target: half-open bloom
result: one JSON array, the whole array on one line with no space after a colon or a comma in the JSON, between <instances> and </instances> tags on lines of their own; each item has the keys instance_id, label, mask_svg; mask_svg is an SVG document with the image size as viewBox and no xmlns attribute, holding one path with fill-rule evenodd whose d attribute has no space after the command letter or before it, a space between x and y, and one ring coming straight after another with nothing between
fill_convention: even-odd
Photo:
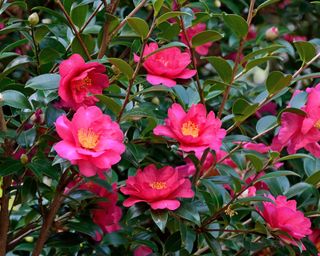
<instances>
[{"instance_id":1,"label":"half-open bloom","mask_svg":"<svg viewBox=\"0 0 320 256\"><path fill-rule=\"evenodd\" d=\"M119 221L120 221L122 214L121 208L115 204L118 202L118 196L116 192L117 185L115 182L112 186L113 191L109 191L103 187L92 182L88 182L80 186L79 189L83 190L87 190L93 193L104 201L99 201L91 211L91 215L94 223L98 225L102 229L103 233L109 233L114 232L120 229ZM96 232L95 240L100 241L102 238L102 233Z\"/></svg>"},{"instance_id":2,"label":"half-open bloom","mask_svg":"<svg viewBox=\"0 0 320 256\"><path fill-rule=\"evenodd\" d=\"M196 74L196 70L191 70L186 67L191 63L191 58L189 52L183 52L177 47L172 47L155 53L146 58L147 59L143 62L143 66L148 72L146 80L153 85L158 85L162 84L168 87L172 87L176 85L176 79L188 79L192 77ZM145 47L143 54L144 57L150 54L158 49L157 43L151 43ZM135 54L134 59L135 62L139 62L140 57Z\"/></svg>"},{"instance_id":3,"label":"half-open bloom","mask_svg":"<svg viewBox=\"0 0 320 256\"><path fill-rule=\"evenodd\" d=\"M80 107L75 114L70 122L65 115L61 116L57 119L55 124L58 135L62 138L62 141L58 142L54 147L59 156L70 161L74 165L78 165L81 174L85 176L93 176L109 169L114 164L118 163L121 158L121 154L125 151L125 147L123 143L123 134L118 124L112 121L108 115L103 114L101 110L95 106L86 108Z\"/></svg>"},{"instance_id":4,"label":"half-open bloom","mask_svg":"<svg viewBox=\"0 0 320 256\"><path fill-rule=\"evenodd\" d=\"M190 27L186 29L186 33L187 37L185 35L182 31L179 35L182 43L188 45L188 42L190 42L194 36L206 30L206 24L204 23L199 23L194 26ZM208 42L204 44L196 47L195 50L199 55L208 55L209 51L209 49L212 45L214 43L210 42Z\"/></svg>"},{"instance_id":5,"label":"half-open bloom","mask_svg":"<svg viewBox=\"0 0 320 256\"><path fill-rule=\"evenodd\" d=\"M272 149L276 150L280 150L284 147L287 147L288 153L293 154L299 149L304 148L316 157L320 157L320 146L318 142L320 141L320 100L319 102L320 94L320 84L313 88L308 88L307 91L308 95L306 105L301 108L305 113L305 116L294 113L288 112L283 113L281 117L281 126L278 135L274 139L272 145Z\"/></svg>"},{"instance_id":6,"label":"half-open bloom","mask_svg":"<svg viewBox=\"0 0 320 256\"><path fill-rule=\"evenodd\" d=\"M147 256L152 255L153 252L151 248L145 245L141 245L135 249L133 255L136 256Z\"/></svg>"},{"instance_id":7,"label":"half-open bloom","mask_svg":"<svg viewBox=\"0 0 320 256\"><path fill-rule=\"evenodd\" d=\"M201 104L192 105L189 111L186 113L181 106L181 105L174 103L168 111L168 117L165 121L165 125L158 125L154 130L154 135L160 135L172 138L179 142L179 148L183 151L187 152L194 151L197 157L200 159L203 152L208 148L218 151L222 144L222 139L226 136L226 131L221 128L221 120L215 118L215 114L211 111L207 114L205 106Z\"/></svg>"},{"instance_id":8,"label":"half-open bloom","mask_svg":"<svg viewBox=\"0 0 320 256\"><path fill-rule=\"evenodd\" d=\"M312 234L311 227L311 221L307 218L306 218L302 212L296 209L296 200L289 200L284 196L278 196L275 198L269 194L269 198L275 202L263 202L263 210L258 210L259 212L266 222L271 231L279 231L286 232L289 236L284 235L286 234L278 234L278 237L284 242L289 244L298 245L297 242L306 236Z\"/></svg>"},{"instance_id":9,"label":"half-open bloom","mask_svg":"<svg viewBox=\"0 0 320 256\"><path fill-rule=\"evenodd\" d=\"M68 60L62 61L59 67L59 72L61 77L60 82L58 93L62 100L64 106L69 107L75 110L82 106L90 106L94 105L99 100L93 95L97 94L101 94L103 89L109 86L109 82L108 77L105 73L106 69L103 65L97 62L93 62L85 63L84 59L78 54L73 54Z\"/></svg>"},{"instance_id":10,"label":"half-open bloom","mask_svg":"<svg viewBox=\"0 0 320 256\"><path fill-rule=\"evenodd\" d=\"M131 196L123 202L124 207L129 207L139 202L145 202L149 204L152 209L163 209L176 210L180 205L178 198L191 198L195 195L191 188L191 184L190 180L181 176L172 166L166 166L158 170L155 165L149 165L142 170L138 170L136 175L128 177L126 182L126 186L120 189L123 194Z\"/></svg>"}]
</instances>

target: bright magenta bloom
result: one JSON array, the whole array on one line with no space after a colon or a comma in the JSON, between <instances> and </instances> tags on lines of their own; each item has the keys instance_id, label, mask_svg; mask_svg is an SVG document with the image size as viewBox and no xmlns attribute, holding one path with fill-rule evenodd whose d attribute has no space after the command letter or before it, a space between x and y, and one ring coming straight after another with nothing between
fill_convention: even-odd
<instances>
[{"instance_id":1,"label":"bright magenta bloom","mask_svg":"<svg viewBox=\"0 0 320 256\"><path fill-rule=\"evenodd\" d=\"M101 228L104 233L110 233L119 230L120 228L119 222L121 218L122 214L121 208L116 205L118 198L116 191L117 186L115 182L112 186L113 191L111 192L104 188L92 182L88 182L80 186L80 189L89 191L93 193L106 201L100 201L96 204L95 208L91 210L91 213L93 221L96 224ZM98 232L96 234L95 240L100 241L103 235Z\"/></svg>"},{"instance_id":2,"label":"bright magenta bloom","mask_svg":"<svg viewBox=\"0 0 320 256\"><path fill-rule=\"evenodd\" d=\"M80 107L75 113L71 121L68 120L66 116L60 116L55 123L57 132L62 139L62 141L58 142L54 147L59 156L68 160L74 165L78 165L81 174L85 176L93 176L111 168L112 165L120 161L120 155L125 151L125 147L123 143L123 134L118 124L112 121L108 115L104 115L98 107L93 106L88 108Z\"/></svg>"},{"instance_id":3,"label":"bright magenta bloom","mask_svg":"<svg viewBox=\"0 0 320 256\"><path fill-rule=\"evenodd\" d=\"M158 85L162 84L168 87L172 87L176 85L176 79L188 79L192 77L196 74L196 70L191 70L186 67L191 63L191 58L189 52L182 52L179 48L175 47L171 47L153 54L144 61L143 66L148 72L146 80L153 85ZM157 43L151 43L145 47L144 51L143 56L146 56L158 49ZM139 62L140 57L135 54L134 57L135 62Z\"/></svg>"},{"instance_id":4,"label":"bright magenta bloom","mask_svg":"<svg viewBox=\"0 0 320 256\"><path fill-rule=\"evenodd\" d=\"M180 105L175 103L171 107L168 111L168 117L165 121L165 125L158 125L154 130L154 135L160 135L172 138L179 142L180 146L180 149L186 152L194 151L199 159L200 159L203 152L208 148L218 151L222 144L222 139L226 136L226 131L221 128L221 121L217 118L215 118L215 114L211 111L207 114L205 106L201 104L192 105L189 111L186 113Z\"/></svg>"},{"instance_id":5,"label":"bright magenta bloom","mask_svg":"<svg viewBox=\"0 0 320 256\"><path fill-rule=\"evenodd\" d=\"M97 94L101 94L103 89L109 86L109 82L108 77L105 73L106 69L103 65L97 62L85 63L82 57L78 54L73 54L68 60L62 61L59 67L59 70L61 78L58 93L62 100L64 106L69 107L76 110L81 106L90 106L94 105L99 100L93 95Z\"/></svg>"},{"instance_id":6,"label":"bright magenta bloom","mask_svg":"<svg viewBox=\"0 0 320 256\"><path fill-rule=\"evenodd\" d=\"M138 170L136 175L128 177L126 182L126 186L120 189L123 194L131 196L123 202L124 207L129 207L139 202L145 202L149 204L152 209L163 209L176 210L181 205L177 198L191 198L195 195L191 188L191 184L190 180L181 176L172 166L167 166L160 169L157 169L155 165L149 165L142 170Z\"/></svg>"},{"instance_id":7,"label":"bright magenta bloom","mask_svg":"<svg viewBox=\"0 0 320 256\"><path fill-rule=\"evenodd\" d=\"M147 256L152 254L153 252L151 248L145 245L140 245L142 246L137 247L134 251L133 255L136 256Z\"/></svg>"},{"instance_id":8,"label":"bright magenta bloom","mask_svg":"<svg viewBox=\"0 0 320 256\"><path fill-rule=\"evenodd\" d=\"M181 42L187 45L188 45L188 41L192 41L190 40L196 35L206 30L206 24L204 23L199 23L194 26L187 29L186 28L187 39L183 32L182 31L179 35L181 39ZM195 48L196 52L200 55L208 55L209 49L212 45L213 44L212 42L208 42Z\"/></svg>"},{"instance_id":9,"label":"bright magenta bloom","mask_svg":"<svg viewBox=\"0 0 320 256\"><path fill-rule=\"evenodd\" d=\"M308 96L307 101L305 106L301 108L306 114L306 116L299 115L294 113L286 112L282 114L281 119L281 126L278 135L274 138L272 148L276 150L281 150L282 147L287 147L288 153L293 154L299 149L304 148L311 153L316 157L320 157L320 146L318 142L320 139L320 85L318 85L314 88L308 88L307 90Z\"/></svg>"},{"instance_id":10,"label":"bright magenta bloom","mask_svg":"<svg viewBox=\"0 0 320 256\"><path fill-rule=\"evenodd\" d=\"M266 222L271 230L277 231L278 230L286 232L291 238L285 235L281 234L278 235L281 240L286 243L290 244L297 245L297 240L300 240L304 237L312 233L311 229L311 221L307 218L306 218L302 212L296 209L296 200L289 200L284 196L278 196L275 198L270 195L269 196L275 203L267 202L263 202L263 209L259 212Z\"/></svg>"}]
</instances>

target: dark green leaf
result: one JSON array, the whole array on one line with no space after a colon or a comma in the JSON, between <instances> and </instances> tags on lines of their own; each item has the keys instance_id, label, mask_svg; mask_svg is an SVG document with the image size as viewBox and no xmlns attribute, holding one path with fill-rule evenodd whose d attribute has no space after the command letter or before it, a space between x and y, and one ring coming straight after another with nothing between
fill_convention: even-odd
<instances>
[{"instance_id":1,"label":"dark green leaf","mask_svg":"<svg viewBox=\"0 0 320 256\"><path fill-rule=\"evenodd\" d=\"M134 72L132 68L128 63L121 59L115 58L108 58L108 61L117 67L120 71L121 72L126 75L128 79L132 79L130 78L132 77Z\"/></svg>"},{"instance_id":2,"label":"dark green leaf","mask_svg":"<svg viewBox=\"0 0 320 256\"><path fill-rule=\"evenodd\" d=\"M10 159L6 159L0 166L0 177L2 177L10 175L19 173L23 168L24 167L21 162L16 160Z\"/></svg>"},{"instance_id":3,"label":"dark green leaf","mask_svg":"<svg viewBox=\"0 0 320 256\"><path fill-rule=\"evenodd\" d=\"M45 90L51 90L58 89L59 85L60 77L60 75L56 74L44 74L32 78L27 81L26 86L34 89Z\"/></svg>"},{"instance_id":4,"label":"dark green leaf","mask_svg":"<svg viewBox=\"0 0 320 256\"><path fill-rule=\"evenodd\" d=\"M234 104L232 108L232 113L233 113L235 117L234 119L237 121L242 121L244 120L254 113L255 113L256 110L259 104L251 104L247 101L243 99L240 98L234 102Z\"/></svg>"},{"instance_id":5,"label":"dark green leaf","mask_svg":"<svg viewBox=\"0 0 320 256\"><path fill-rule=\"evenodd\" d=\"M148 25L143 19L135 17L130 17L126 19L129 25L142 39L146 38L147 35L149 31L149 27Z\"/></svg>"},{"instance_id":6,"label":"dark green leaf","mask_svg":"<svg viewBox=\"0 0 320 256\"><path fill-rule=\"evenodd\" d=\"M171 11L173 12L168 12L160 16L156 21L157 25L161 24L163 22L168 20L169 19L177 17L184 15L186 15L190 16L192 15L186 12L176 11Z\"/></svg>"},{"instance_id":7,"label":"dark green leaf","mask_svg":"<svg viewBox=\"0 0 320 256\"><path fill-rule=\"evenodd\" d=\"M270 94L272 95L276 93L289 86L291 82L292 78L292 75L285 75L281 72L279 71L275 71L270 73L266 81L266 86L269 93Z\"/></svg>"},{"instance_id":8,"label":"dark green leaf","mask_svg":"<svg viewBox=\"0 0 320 256\"><path fill-rule=\"evenodd\" d=\"M211 251L213 256L222 256L222 250L220 245L218 241L209 233L203 233L204 237Z\"/></svg>"},{"instance_id":9,"label":"dark green leaf","mask_svg":"<svg viewBox=\"0 0 320 256\"><path fill-rule=\"evenodd\" d=\"M28 100L25 95L18 91L12 90L7 90L3 92L2 93L3 98L4 102L4 105L7 105L15 108L22 109L32 109L32 108Z\"/></svg>"},{"instance_id":10,"label":"dark green leaf","mask_svg":"<svg viewBox=\"0 0 320 256\"><path fill-rule=\"evenodd\" d=\"M162 232L164 232L168 218L168 212L166 211L155 211L151 210L151 216L156 225L157 225Z\"/></svg>"},{"instance_id":11,"label":"dark green leaf","mask_svg":"<svg viewBox=\"0 0 320 256\"><path fill-rule=\"evenodd\" d=\"M220 40L223 36L223 35L216 31L212 30L208 30L201 32L192 37L192 46L195 47L200 46L206 43L210 42L214 42Z\"/></svg>"},{"instance_id":12,"label":"dark green leaf","mask_svg":"<svg viewBox=\"0 0 320 256\"><path fill-rule=\"evenodd\" d=\"M268 179L274 178L282 176L296 176L300 177L301 176L296 173L291 171L281 171L279 170L269 173L266 174L255 181L255 183Z\"/></svg>"},{"instance_id":13,"label":"dark green leaf","mask_svg":"<svg viewBox=\"0 0 320 256\"><path fill-rule=\"evenodd\" d=\"M258 134L260 134L264 132L273 127L276 127L277 125L277 117L269 115L267 116L265 116L259 119L256 125L256 130Z\"/></svg>"},{"instance_id":14,"label":"dark green leaf","mask_svg":"<svg viewBox=\"0 0 320 256\"><path fill-rule=\"evenodd\" d=\"M300 59L305 63L309 62L317 53L315 46L312 43L303 41L297 41L299 42L294 42L294 44L298 52Z\"/></svg>"},{"instance_id":15,"label":"dark green leaf","mask_svg":"<svg viewBox=\"0 0 320 256\"><path fill-rule=\"evenodd\" d=\"M225 13L224 12L223 17L225 23L232 31L234 33L239 37L237 38L242 38L246 36L248 32L248 25L244 18L241 17L241 16L234 14L227 14Z\"/></svg>"},{"instance_id":16,"label":"dark green leaf","mask_svg":"<svg viewBox=\"0 0 320 256\"><path fill-rule=\"evenodd\" d=\"M213 56L211 57L205 57L204 59L208 60L213 66L219 75L222 80L226 83L230 83L232 78L232 68L228 62L224 59L220 57L217 57Z\"/></svg>"}]
</instances>

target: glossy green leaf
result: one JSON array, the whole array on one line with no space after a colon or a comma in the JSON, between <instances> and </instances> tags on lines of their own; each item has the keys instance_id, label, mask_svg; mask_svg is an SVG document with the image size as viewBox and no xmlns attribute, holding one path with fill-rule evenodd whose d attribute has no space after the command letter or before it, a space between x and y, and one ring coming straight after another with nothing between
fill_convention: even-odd
<instances>
[{"instance_id":1,"label":"glossy green leaf","mask_svg":"<svg viewBox=\"0 0 320 256\"><path fill-rule=\"evenodd\" d=\"M237 121L243 121L255 112L259 104L252 104L245 100L240 98L234 102L232 109L232 113L233 113L235 117L233 118Z\"/></svg>"},{"instance_id":2,"label":"glossy green leaf","mask_svg":"<svg viewBox=\"0 0 320 256\"><path fill-rule=\"evenodd\" d=\"M256 9L256 11L258 11L270 5L281 1L282 0L267 0L265 1L259 5Z\"/></svg>"},{"instance_id":3,"label":"glossy green leaf","mask_svg":"<svg viewBox=\"0 0 320 256\"><path fill-rule=\"evenodd\" d=\"M152 3L153 1L154 14L155 18L157 16L161 9L164 3L164 0L153 0Z\"/></svg>"},{"instance_id":4,"label":"glossy green leaf","mask_svg":"<svg viewBox=\"0 0 320 256\"><path fill-rule=\"evenodd\" d=\"M131 17L126 19L129 25L142 39L146 38L147 35L149 31L149 27L147 23L143 19L136 17Z\"/></svg>"},{"instance_id":5,"label":"glossy green leaf","mask_svg":"<svg viewBox=\"0 0 320 256\"><path fill-rule=\"evenodd\" d=\"M167 223L168 217L168 211L155 211L151 210L151 216L156 225L157 225L162 232L164 232Z\"/></svg>"},{"instance_id":6,"label":"glossy green leaf","mask_svg":"<svg viewBox=\"0 0 320 256\"><path fill-rule=\"evenodd\" d=\"M313 159L312 156L311 156L307 154L299 153L295 153L297 154L292 154L281 158L277 160L279 161L279 162L288 160L302 158L307 158L305 157L312 159Z\"/></svg>"},{"instance_id":7,"label":"glossy green leaf","mask_svg":"<svg viewBox=\"0 0 320 256\"><path fill-rule=\"evenodd\" d=\"M32 107L26 96L22 93L18 91L12 90L7 90L3 92L2 93L3 98L4 102L4 105L7 105L15 108L22 109L32 109Z\"/></svg>"},{"instance_id":8,"label":"glossy green leaf","mask_svg":"<svg viewBox=\"0 0 320 256\"><path fill-rule=\"evenodd\" d=\"M156 21L157 25L161 24L163 22L168 20L169 19L177 17L184 15L186 15L190 16L192 15L186 12L176 11L171 11L173 12L168 12L162 15L158 18L157 19Z\"/></svg>"},{"instance_id":9,"label":"glossy green leaf","mask_svg":"<svg viewBox=\"0 0 320 256\"><path fill-rule=\"evenodd\" d=\"M200 225L200 218L199 214L197 210L194 206L193 204L188 203L184 203L175 211L175 215L176 214L181 217L190 221L197 224L198 225Z\"/></svg>"},{"instance_id":10,"label":"glossy green leaf","mask_svg":"<svg viewBox=\"0 0 320 256\"><path fill-rule=\"evenodd\" d=\"M266 174L261 177L255 181L255 183L268 179L270 179L282 176L296 176L300 177L300 175L294 172L290 171L284 171L279 170L269 173Z\"/></svg>"},{"instance_id":11,"label":"glossy green leaf","mask_svg":"<svg viewBox=\"0 0 320 256\"><path fill-rule=\"evenodd\" d=\"M231 82L232 78L232 68L228 62L224 59L220 57L219 57L211 56L213 57L209 57L203 58L209 61L213 66L222 80L226 83L228 84Z\"/></svg>"},{"instance_id":12,"label":"glossy green leaf","mask_svg":"<svg viewBox=\"0 0 320 256\"><path fill-rule=\"evenodd\" d=\"M212 256L222 256L222 250L219 242L209 233L203 233L203 235L212 253Z\"/></svg>"},{"instance_id":13,"label":"glossy green leaf","mask_svg":"<svg viewBox=\"0 0 320 256\"><path fill-rule=\"evenodd\" d=\"M315 46L312 43L303 41L297 41L299 42L294 42L294 46L295 46L298 52L300 59L305 63L309 62L317 53Z\"/></svg>"},{"instance_id":14,"label":"glossy green leaf","mask_svg":"<svg viewBox=\"0 0 320 256\"><path fill-rule=\"evenodd\" d=\"M208 30L201 32L192 37L191 42L192 40L192 47L195 47L200 46L206 43L210 42L214 42L220 40L223 36L222 34L216 31L212 30Z\"/></svg>"},{"instance_id":15,"label":"glossy green leaf","mask_svg":"<svg viewBox=\"0 0 320 256\"><path fill-rule=\"evenodd\" d=\"M27 87L35 89L44 90L53 90L58 89L59 85L60 77L60 75L56 74L44 74L32 78L27 81L26 86Z\"/></svg>"},{"instance_id":16,"label":"glossy green leaf","mask_svg":"<svg viewBox=\"0 0 320 256\"><path fill-rule=\"evenodd\" d=\"M252 52L246 55L241 62L246 62L251 59L252 59L257 56L266 57L260 55L268 55L284 47L283 45L275 44L261 49L255 50Z\"/></svg>"},{"instance_id":17,"label":"glossy green leaf","mask_svg":"<svg viewBox=\"0 0 320 256\"><path fill-rule=\"evenodd\" d=\"M256 125L256 130L258 134L260 134L264 132L273 127L277 126L277 117L269 115L267 116L265 116L259 119Z\"/></svg>"},{"instance_id":18,"label":"glossy green leaf","mask_svg":"<svg viewBox=\"0 0 320 256\"><path fill-rule=\"evenodd\" d=\"M115 58L108 58L108 61L117 67L120 71L122 73L126 75L128 79L132 79L130 78L132 77L134 72L132 68L128 63L121 59Z\"/></svg>"},{"instance_id":19,"label":"glossy green leaf","mask_svg":"<svg viewBox=\"0 0 320 256\"><path fill-rule=\"evenodd\" d=\"M320 182L320 171L317 171L314 173L305 180L305 182L311 184L315 186L318 186Z\"/></svg>"},{"instance_id":20,"label":"glossy green leaf","mask_svg":"<svg viewBox=\"0 0 320 256\"><path fill-rule=\"evenodd\" d=\"M252 60L248 61L248 62L245 67L245 72L247 72L253 68L257 66L259 66L266 63L267 62L271 60L275 60L279 58L280 57L274 56L269 56L265 57L259 58Z\"/></svg>"},{"instance_id":21,"label":"glossy green leaf","mask_svg":"<svg viewBox=\"0 0 320 256\"><path fill-rule=\"evenodd\" d=\"M234 14L229 14L223 13L223 19L226 25L231 29L233 33L237 35L238 38L242 38L246 36L248 32L248 25L245 19L238 15Z\"/></svg>"},{"instance_id":22,"label":"glossy green leaf","mask_svg":"<svg viewBox=\"0 0 320 256\"><path fill-rule=\"evenodd\" d=\"M0 177L3 177L14 174L18 174L23 168L24 167L20 161L15 160L8 158L0 165Z\"/></svg>"},{"instance_id":23,"label":"glossy green leaf","mask_svg":"<svg viewBox=\"0 0 320 256\"><path fill-rule=\"evenodd\" d=\"M275 71L270 73L266 81L266 86L269 93L270 94L272 95L280 91L290 85L292 79L292 75L285 75L281 72L279 71Z\"/></svg>"}]
</instances>

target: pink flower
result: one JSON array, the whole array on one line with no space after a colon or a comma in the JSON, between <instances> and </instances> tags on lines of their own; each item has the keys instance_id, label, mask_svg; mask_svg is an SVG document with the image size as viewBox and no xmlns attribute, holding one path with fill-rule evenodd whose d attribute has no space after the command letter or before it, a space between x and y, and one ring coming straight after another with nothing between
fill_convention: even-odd
<instances>
[{"instance_id":1,"label":"pink flower","mask_svg":"<svg viewBox=\"0 0 320 256\"><path fill-rule=\"evenodd\" d=\"M274 26L272 27L267 30L266 29L265 35L266 39L272 41L276 39L279 35L279 32L277 27Z\"/></svg>"},{"instance_id":2,"label":"pink flower","mask_svg":"<svg viewBox=\"0 0 320 256\"><path fill-rule=\"evenodd\" d=\"M247 41L255 39L257 37L257 33L256 28L254 25L250 25L246 39Z\"/></svg>"},{"instance_id":3,"label":"pink flower","mask_svg":"<svg viewBox=\"0 0 320 256\"><path fill-rule=\"evenodd\" d=\"M310 228L311 226L311 221L307 218L306 218L302 212L296 209L296 200L289 200L284 196L278 196L275 198L269 194L270 199L274 200L274 203L268 202L263 202L263 209L258 211L267 223L270 229L276 231L278 230L286 232L291 238L283 234L278 235L281 240L286 243L298 246L297 241L302 239L304 237L311 234L312 232Z\"/></svg>"},{"instance_id":4,"label":"pink flower","mask_svg":"<svg viewBox=\"0 0 320 256\"><path fill-rule=\"evenodd\" d=\"M95 208L91 210L91 213L93 221L96 224L101 228L104 233L109 233L114 232L120 229L119 221L120 221L122 214L121 208L116 205L118 200L118 196L116 192L117 185L115 182L112 186L113 191L111 192L104 188L92 182L88 182L80 186L79 189L83 190L87 190L93 193L106 201L100 201L97 203ZM95 240L100 241L102 238L102 234L96 232Z\"/></svg>"},{"instance_id":5,"label":"pink flower","mask_svg":"<svg viewBox=\"0 0 320 256\"><path fill-rule=\"evenodd\" d=\"M191 188L191 183L188 179L181 176L173 167L167 166L160 169L157 169L155 165L149 165L142 170L138 170L136 175L128 177L126 182L126 186L120 189L123 194L131 196L123 202L124 207L129 207L139 202L145 202L149 204L152 209L163 209L176 210L181 205L177 198L191 198L195 195Z\"/></svg>"},{"instance_id":6,"label":"pink flower","mask_svg":"<svg viewBox=\"0 0 320 256\"><path fill-rule=\"evenodd\" d=\"M259 119L260 118L264 115L262 114L268 113L272 115L276 115L277 113L277 104L273 102L270 102L260 108L256 113L256 115Z\"/></svg>"},{"instance_id":7,"label":"pink flower","mask_svg":"<svg viewBox=\"0 0 320 256\"><path fill-rule=\"evenodd\" d=\"M58 118L55 124L58 135L62 138L62 141L58 142L54 147L59 156L70 161L74 165L78 165L81 174L85 176L92 176L96 174L101 174L103 170L108 170L114 164L118 163L121 159L120 155L125 151L125 147L123 143L123 134L118 124L112 121L108 115L104 115L100 109L95 106L87 107L89 108L80 107L75 114L70 122L65 115Z\"/></svg>"},{"instance_id":8,"label":"pink flower","mask_svg":"<svg viewBox=\"0 0 320 256\"><path fill-rule=\"evenodd\" d=\"M147 256L152 254L153 252L151 248L145 245L142 245L138 247L134 250L134 256Z\"/></svg>"},{"instance_id":9,"label":"pink flower","mask_svg":"<svg viewBox=\"0 0 320 256\"><path fill-rule=\"evenodd\" d=\"M206 24L204 23L199 23L194 26L187 29L186 30L187 38L183 32L182 31L179 35L181 39L181 42L187 45L189 41L191 45L191 39L196 35L206 30ZM208 42L195 48L196 52L200 55L208 55L209 49L212 45L213 44L212 42Z\"/></svg>"},{"instance_id":10,"label":"pink flower","mask_svg":"<svg viewBox=\"0 0 320 256\"><path fill-rule=\"evenodd\" d=\"M100 63L96 62L85 63L82 57L78 54L73 54L68 60L62 61L59 67L59 70L61 78L58 93L64 103L64 105L76 110L81 106L90 106L94 105L99 100L93 95L97 94L101 94L103 89L109 86L109 82L107 74L103 74L106 70L104 66Z\"/></svg>"},{"instance_id":11,"label":"pink flower","mask_svg":"<svg viewBox=\"0 0 320 256\"><path fill-rule=\"evenodd\" d=\"M191 58L189 52L182 52L179 48L175 47L171 47L151 55L144 61L143 66L148 72L146 80L153 85L158 85L162 84L168 87L172 87L176 85L176 79L188 79L192 77L196 74L196 70L191 70L186 67L191 63ZM143 56L147 56L158 49L157 43L151 43L144 48ZM137 62L141 59L135 53L134 57L134 61Z\"/></svg>"},{"instance_id":12,"label":"pink flower","mask_svg":"<svg viewBox=\"0 0 320 256\"><path fill-rule=\"evenodd\" d=\"M222 139L226 136L226 131L221 128L221 121L217 118L215 118L215 114L211 111L207 114L205 106L201 104L192 105L189 111L186 113L180 105L175 103L171 107L168 111L168 117L165 121L165 125L158 125L154 130L154 135L160 135L175 139L180 144L179 148L183 151L187 152L194 151L197 157L200 158L203 152L208 148L218 151L222 144Z\"/></svg>"},{"instance_id":13,"label":"pink flower","mask_svg":"<svg viewBox=\"0 0 320 256\"><path fill-rule=\"evenodd\" d=\"M272 149L280 151L283 147L287 147L288 153L293 155L298 149L304 148L316 157L320 157L320 146L318 142L320 139L320 103L319 99L320 95L320 84L313 88L308 88L307 91L308 95L306 105L301 108L306 114L306 116L299 115L295 113L286 112L282 114L281 119L281 126L278 134L273 140Z\"/></svg>"},{"instance_id":14,"label":"pink flower","mask_svg":"<svg viewBox=\"0 0 320 256\"><path fill-rule=\"evenodd\" d=\"M313 231L312 229L312 234L309 235L309 240L314 244L317 249L317 250L320 254L320 229L314 229Z\"/></svg>"},{"instance_id":15,"label":"pink flower","mask_svg":"<svg viewBox=\"0 0 320 256\"><path fill-rule=\"evenodd\" d=\"M284 34L283 37L284 41L285 39L286 41L291 43L299 41L307 41L307 37L305 36L294 35L288 34Z\"/></svg>"},{"instance_id":16,"label":"pink flower","mask_svg":"<svg viewBox=\"0 0 320 256\"><path fill-rule=\"evenodd\" d=\"M291 0L283 0L282 2L278 4L278 7L281 9L283 9L287 6L291 4Z\"/></svg>"}]
</instances>

